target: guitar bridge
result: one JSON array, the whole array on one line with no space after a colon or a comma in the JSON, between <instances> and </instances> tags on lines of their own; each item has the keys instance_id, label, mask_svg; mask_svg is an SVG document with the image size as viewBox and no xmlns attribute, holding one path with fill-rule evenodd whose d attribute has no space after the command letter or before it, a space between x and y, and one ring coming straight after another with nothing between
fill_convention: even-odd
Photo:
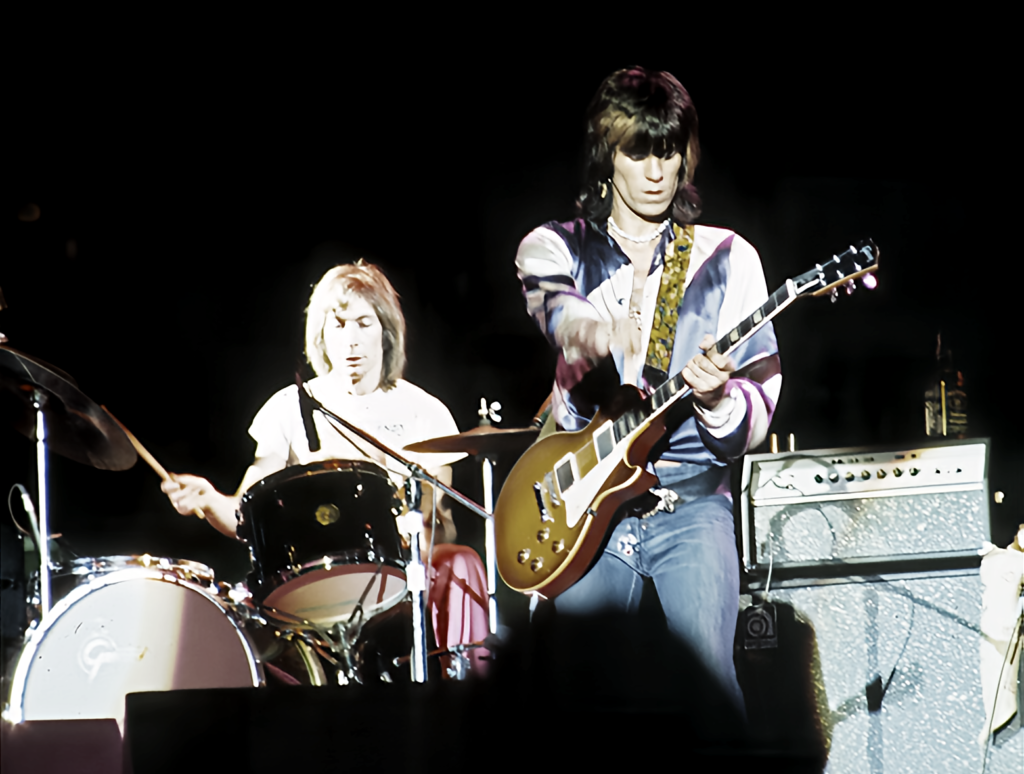
<instances>
[{"instance_id":1,"label":"guitar bridge","mask_svg":"<svg viewBox=\"0 0 1024 774\"><path fill-rule=\"evenodd\" d=\"M547 491L552 504L556 508L560 507L561 502L557 494L552 473L548 472L545 476L544 485Z\"/></svg>"}]
</instances>

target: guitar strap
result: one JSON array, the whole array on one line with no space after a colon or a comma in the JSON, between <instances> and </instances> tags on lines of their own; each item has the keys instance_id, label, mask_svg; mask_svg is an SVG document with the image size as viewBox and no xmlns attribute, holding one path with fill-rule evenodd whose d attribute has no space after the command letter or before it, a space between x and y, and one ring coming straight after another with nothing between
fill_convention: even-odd
<instances>
[{"instance_id":1,"label":"guitar strap","mask_svg":"<svg viewBox=\"0 0 1024 774\"><path fill-rule=\"evenodd\" d=\"M694 229L692 225L681 226L673 223L675 238L668 246L664 260L663 270L647 354L640 384L649 391L654 389L667 380L679 312L685 291L685 284L693 243ZM535 422L540 425L538 441L558 430L549 404L551 399L550 395Z\"/></svg>"},{"instance_id":2,"label":"guitar strap","mask_svg":"<svg viewBox=\"0 0 1024 774\"><path fill-rule=\"evenodd\" d=\"M673 223L675 237L666 250L661 281L642 378L642 386L648 391L657 387L667 379L674 343L679 313L685 291L685 284L692 250L694 230L692 225L681 226Z\"/></svg>"}]
</instances>

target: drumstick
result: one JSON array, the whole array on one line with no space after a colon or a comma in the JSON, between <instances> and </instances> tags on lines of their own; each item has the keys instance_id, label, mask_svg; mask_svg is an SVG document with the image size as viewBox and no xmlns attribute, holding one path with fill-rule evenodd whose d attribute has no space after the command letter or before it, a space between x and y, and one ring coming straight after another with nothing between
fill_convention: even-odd
<instances>
[{"instance_id":1,"label":"drumstick","mask_svg":"<svg viewBox=\"0 0 1024 774\"><path fill-rule=\"evenodd\" d=\"M157 474L163 481L176 481L168 472L144 446L138 440L105 406L100 406L104 410L126 435L138 454ZM192 513L201 519L205 519L205 515L202 510L198 508L194 508Z\"/></svg>"}]
</instances>

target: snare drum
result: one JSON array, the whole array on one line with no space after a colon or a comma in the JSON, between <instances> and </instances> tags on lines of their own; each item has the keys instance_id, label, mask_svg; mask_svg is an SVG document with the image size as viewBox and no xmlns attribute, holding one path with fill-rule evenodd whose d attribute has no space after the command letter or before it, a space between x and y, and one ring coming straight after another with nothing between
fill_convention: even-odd
<instances>
[{"instance_id":1,"label":"snare drum","mask_svg":"<svg viewBox=\"0 0 1024 774\"><path fill-rule=\"evenodd\" d=\"M125 697L127 693L197 688L254 687L264 684L263 670L251 641L229 603L216 593L211 569L198 563L145 556L139 557L115 557L76 560L65 574L78 578L77 584L56 604L31 633L15 669L6 717L15 723L27 720L112 718L123 724Z\"/></svg>"},{"instance_id":2,"label":"snare drum","mask_svg":"<svg viewBox=\"0 0 1024 774\"><path fill-rule=\"evenodd\" d=\"M282 612L285 618L297 618L326 626L350 618L361 597L365 619L392 606L406 594L405 560L395 518L401 513L402 503L395 488L385 471L370 462L333 460L286 468L256 483L242 496L238 534L249 543L254 569L248 580L254 598L271 614Z\"/></svg>"}]
</instances>

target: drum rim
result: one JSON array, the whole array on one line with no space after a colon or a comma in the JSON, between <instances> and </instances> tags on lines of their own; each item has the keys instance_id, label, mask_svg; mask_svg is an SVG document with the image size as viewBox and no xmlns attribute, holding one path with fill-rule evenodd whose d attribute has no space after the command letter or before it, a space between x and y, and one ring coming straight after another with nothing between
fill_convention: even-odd
<instances>
[{"instance_id":1,"label":"drum rim","mask_svg":"<svg viewBox=\"0 0 1024 774\"><path fill-rule=\"evenodd\" d=\"M10 689L3 713L4 719L15 724L23 722L25 692L29 675L36 660L36 654L50 631L62 617L87 596L106 587L132 580L145 580L169 583L198 593L219 608L233 629L248 658L253 687L262 687L266 685L265 673L259 652L243 624L233 612L232 607L206 587L172 573L169 569L149 568L138 566L111 571L76 585L71 591L57 602L29 634L15 661L15 668L10 680Z\"/></svg>"},{"instance_id":2,"label":"drum rim","mask_svg":"<svg viewBox=\"0 0 1024 774\"><path fill-rule=\"evenodd\" d=\"M384 557L379 561L369 558L369 551L361 549L349 551L324 554L322 558L299 565L299 571L295 573L293 565L271 573L271 577L283 579L287 573L289 580L298 579L309 572L321 569L329 570L335 567L356 567L365 565L375 567L379 564L383 566L398 570L402 578L407 578L406 568L409 564L404 560L397 560Z\"/></svg>"},{"instance_id":3,"label":"drum rim","mask_svg":"<svg viewBox=\"0 0 1024 774\"><path fill-rule=\"evenodd\" d=\"M192 576L211 583L215 582L215 571L208 565L192 560L152 555L145 553L133 555L118 555L79 557L62 563L55 574L76 576L105 575L123 570L136 568L149 569L165 572L182 569ZM87 567L87 562L109 562L110 566Z\"/></svg>"},{"instance_id":4,"label":"drum rim","mask_svg":"<svg viewBox=\"0 0 1024 774\"><path fill-rule=\"evenodd\" d=\"M263 490L279 486L283 483L296 479L339 472L351 472L375 476L385 481L393 491L396 500L400 499L397 488L385 469L376 463L366 460L354 460L330 459L299 465L288 466L261 479L248 488L241 498L239 509L243 508Z\"/></svg>"}]
</instances>

